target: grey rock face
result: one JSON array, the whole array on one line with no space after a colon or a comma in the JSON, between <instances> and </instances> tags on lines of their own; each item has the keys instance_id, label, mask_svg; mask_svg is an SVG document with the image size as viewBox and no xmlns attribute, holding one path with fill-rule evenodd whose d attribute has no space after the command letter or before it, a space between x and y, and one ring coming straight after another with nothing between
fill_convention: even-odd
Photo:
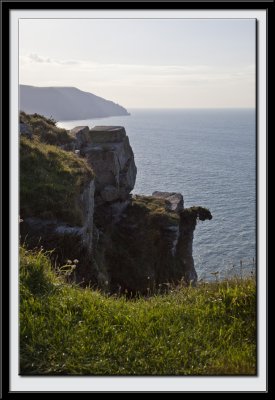
<instances>
[{"instance_id":1,"label":"grey rock face","mask_svg":"<svg viewBox=\"0 0 275 400\"><path fill-rule=\"evenodd\" d=\"M73 128L70 132L75 138L76 139L75 148L78 150L80 150L83 144L87 139L87 138L89 131L89 127L87 126L80 126Z\"/></svg>"},{"instance_id":2,"label":"grey rock face","mask_svg":"<svg viewBox=\"0 0 275 400\"><path fill-rule=\"evenodd\" d=\"M118 201L111 204L111 209L112 219L114 223L116 223L120 221L123 215L123 213L131 203L131 200L128 200L124 201Z\"/></svg>"},{"instance_id":3,"label":"grey rock face","mask_svg":"<svg viewBox=\"0 0 275 400\"><path fill-rule=\"evenodd\" d=\"M167 202L167 210L178 212L182 211L184 207L184 202L183 197L181 193L171 192L166 192L156 191L152 193L152 196L158 198L162 198L166 200Z\"/></svg>"},{"instance_id":4,"label":"grey rock face","mask_svg":"<svg viewBox=\"0 0 275 400\"><path fill-rule=\"evenodd\" d=\"M193 238L196 225L199 220L203 221L212 219L212 213L207 209L199 206L185 209L180 212L180 232L178 244L177 249L178 256L180 261L181 268L184 272L185 282L195 284L197 280L197 275L194 264L193 255Z\"/></svg>"},{"instance_id":5,"label":"grey rock face","mask_svg":"<svg viewBox=\"0 0 275 400\"><path fill-rule=\"evenodd\" d=\"M134 155L124 128L117 126L98 126L88 130L88 127L76 127L71 132L76 136L76 144L82 156L86 157L88 162L94 170L96 176L95 187L96 204L101 204L105 202L111 203L112 202L127 199L135 184L137 170L134 159Z\"/></svg>"},{"instance_id":6,"label":"grey rock face","mask_svg":"<svg viewBox=\"0 0 275 400\"><path fill-rule=\"evenodd\" d=\"M116 200L118 198L119 194L119 189L116 187L112 185L108 185L102 188L100 195L101 193L101 197L104 202L112 202Z\"/></svg>"},{"instance_id":7,"label":"grey rock face","mask_svg":"<svg viewBox=\"0 0 275 400\"><path fill-rule=\"evenodd\" d=\"M93 250L93 229L94 207L95 180L91 180L91 182L84 189L80 197L80 206L83 211L83 218L82 239L83 245L87 250L88 255L91 255Z\"/></svg>"}]
</instances>

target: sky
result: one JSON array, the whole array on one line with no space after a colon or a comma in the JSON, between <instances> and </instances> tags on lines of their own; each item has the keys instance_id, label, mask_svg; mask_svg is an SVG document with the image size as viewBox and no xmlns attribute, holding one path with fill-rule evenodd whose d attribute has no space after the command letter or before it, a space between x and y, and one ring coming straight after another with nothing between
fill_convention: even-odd
<instances>
[{"instance_id":1,"label":"sky","mask_svg":"<svg viewBox=\"0 0 275 400\"><path fill-rule=\"evenodd\" d=\"M127 108L239 108L255 106L255 19L69 19L19 19L19 83L36 86L72 86L116 102Z\"/></svg>"}]
</instances>

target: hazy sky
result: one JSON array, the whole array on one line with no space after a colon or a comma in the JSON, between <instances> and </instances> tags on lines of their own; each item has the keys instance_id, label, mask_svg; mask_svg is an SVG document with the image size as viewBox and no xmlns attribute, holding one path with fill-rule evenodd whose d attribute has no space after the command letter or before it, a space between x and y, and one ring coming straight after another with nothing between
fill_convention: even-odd
<instances>
[{"instance_id":1,"label":"hazy sky","mask_svg":"<svg viewBox=\"0 0 275 400\"><path fill-rule=\"evenodd\" d=\"M249 19L29 19L20 19L19 23L20 83L38 86L73 86L114 101L128 108L135 107L199 108L226 107L255 107L255 19Z\"/></svg>"}]
</instances>

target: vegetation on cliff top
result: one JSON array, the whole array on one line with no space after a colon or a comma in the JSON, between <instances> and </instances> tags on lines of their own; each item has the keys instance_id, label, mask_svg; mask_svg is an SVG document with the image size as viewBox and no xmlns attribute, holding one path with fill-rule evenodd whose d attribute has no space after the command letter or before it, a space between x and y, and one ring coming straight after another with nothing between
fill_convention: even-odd
<instances>
[{"instance_id":1,"label":"vegetation on cliff top","mask_svg":"<svg viewBox=\"0 0 275 400\"><path fill-rule=\"evenodd\" d=\"M128 300L124 297L107 296L88 288L84 289L65 283L64 279L53 271L48 257L41 251L29 251L20 249L20 374L26 375L183 375L256 375L256 304L255 281L251 279L242 280L238 279L222 282L200 284L196 287L184 287L169 290L169 294Z\"/></svg>"},{"instance_id":2,"label":"vegetation on cliff top","mask_svg":"<svg viewBox=\"0 0 275 400\"><path fill-rule=\"evenodd\" d=\"M34 136L38 138L42 142L47 144L56 145L62 145L71 143L74 139L72 135L65 129L57 127L54 119L50 118L46 118L45 116L38 114L27 114L21 111L20 114L20 123L27 124L30 128Z\"/></svg>"},{"instance_id":3,"label":"vegetation on cliff top","mask_svg":"<svg viewBox=\"0 0 275 400\"><path fill-rule=\"evenodd\" d=\"M41 116L31 116L21 113L20 119L28 124L36 132L31 139L21 135L20 140L20 214L21 218L32 216L49 219L54 217L76 225L81 223L81 218L77 206L77 199L86 184L94 177L94 173L85 161L72 152L68 152L55 145L45 143L47 137L51 137L52 133L59 138L64 134L64 139L66 135L63 131L56 127L53 121ZM43 125L42 129L36 126L38 126Z\"/></svg>"},{"instance_id":4,"label":"vegetation on cliff top","mask_svg":"<svg viewBox=\"0 0 275 400\"><path fill-rule=\"evenodd\" d=\"M128 216L131 218L131 216L135 218L136 214L145 213L149 218L154 219L163 219L172 225L177 224L179 220L179 216L177 213L167 210L166 206L167 202L165 199L159 198L153 196L149 196L135 195L133 199L131 213L132 214Z\"/></svg>"}]
</instances>

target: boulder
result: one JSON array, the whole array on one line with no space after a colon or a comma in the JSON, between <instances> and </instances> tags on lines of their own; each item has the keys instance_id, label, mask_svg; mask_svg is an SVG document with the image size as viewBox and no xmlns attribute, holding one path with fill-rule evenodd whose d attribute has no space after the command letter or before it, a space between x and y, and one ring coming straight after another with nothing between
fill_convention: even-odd
<instances>
[{"instance_id":1,"label":"boulder","mask_svg":"<svg viewBox=\"0 0 275 400\"><path fill-rule=\"evenodd\" d=\"M165 199L166 201L166 209L171 211L178 212L182 211L184 207L184 202L183 197L181 193L171 192L166 192L156 191L152 193L153 197Z\"/></svg>"},{"instance_id":2,"label":"boulder","mask_svg":"<svg viewBox=\"0 0 275 400\"><path fill-rule=\"evenodd\" d=\"M70 132L70 134L74 137L76 141L75 144L75 148L78 150L80 150L83 144L86 143L89 132L89 127L87 126L80 126L73 128Z\"/></svg>"}]
</instances>

